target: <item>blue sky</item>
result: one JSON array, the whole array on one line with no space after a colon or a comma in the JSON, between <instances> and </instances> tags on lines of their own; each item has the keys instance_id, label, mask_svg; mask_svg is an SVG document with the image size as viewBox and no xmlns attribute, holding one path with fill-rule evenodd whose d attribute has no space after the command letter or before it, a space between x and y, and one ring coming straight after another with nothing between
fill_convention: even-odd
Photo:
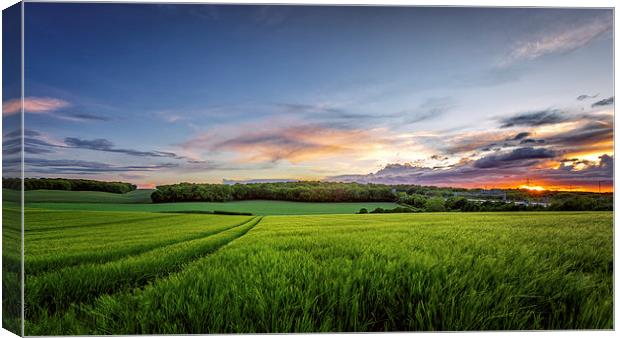
<instances>
[{"instance_id":1,"label":"blue sky","mask_svg":"<svg viewBox=\"0 0 620 338\"><path fill-rule=\"evenodd\" d=\"M613 104L612 11L601 9L523 9L192 5L66 4L27 3L25 7L25 87L27 140L27 176L84 177L130 181L145 186L182 181L219 182L223 179L324 179L470 186L491 185L515 186L526 174L547 187L573 186L589 189L603 179L610 186L612 177L609 164L613 162ZM10 99L5 94L5 120L18 116L10 113ZM567 135L584 135L579 139L569 139ZM521 132L528 136L512 140Z\"/></svg>"}]
</instances>

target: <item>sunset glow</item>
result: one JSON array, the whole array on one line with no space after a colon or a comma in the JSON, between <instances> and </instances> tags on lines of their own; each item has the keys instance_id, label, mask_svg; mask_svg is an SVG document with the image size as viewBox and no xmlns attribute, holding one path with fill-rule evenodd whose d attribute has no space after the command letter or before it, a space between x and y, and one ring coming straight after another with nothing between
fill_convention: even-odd
<instances>
[{"instance_id":1,"label":"sunset glow","mask_svg":"<svg viewBox=\"0 0 620 338\"><path fill-rule=\"evenodd\" d=\"M546 189L541 186L540 186L522 185L518 187L521 189L523 189L535 191L545 191Z\"/></svg>"},{"instance_id":2,"label":"sunset glow","mask_svg":"<svg viewBox=\"0 0 620 338\"><path fill-rule=\"evenodd\" d=\"M290 6L206 6L218 15L197 15L195 6L128 6L111 21L104 13L89 9L89 26L71 19L87 10L79 5L55 6L31 2L25 22L29 53L24 65L31 77L24 84L26 176L80 178L133 182L143 188L185 181L215 183L226 180L280 179L470 187L521 188L533 191L556 190L613 191L613 123L614 111L612 34L613 16L606 9L575 12L549 9L543 21L529 8L519 15L508 9L493 9L494 21L479 20L492 9L472 9L454 17L424 8L384 8L379 13L365 7L349 8L345 16L338 7ZM6 144L19 144L21 100L7 93L4 98ZM86 33L92 24L100 28L96 37ZM170 32L193 31L170 40ZM579 69L579 82L566 80ZM439 22L445 23L444 29L428 30ZM150 24L136 26L137 15Z\"/></svg>"}]
</instances>

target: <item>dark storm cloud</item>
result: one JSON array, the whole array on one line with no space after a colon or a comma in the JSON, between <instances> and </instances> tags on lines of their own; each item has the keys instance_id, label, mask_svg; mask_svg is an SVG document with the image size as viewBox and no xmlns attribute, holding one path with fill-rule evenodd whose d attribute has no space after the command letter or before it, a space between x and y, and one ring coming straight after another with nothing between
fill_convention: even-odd
<instances>
[{"instance_id":1,"label":"dark storm cloud","mask_svg":"<svg viewBox=\"0 0 620 338\"><path fill-rule=\"evenodd\" d=\"M614 96L607 98L596 102L591 105L591 107L595 107L613 105L614 103Z\"/></svg>"},{"instance_id":2,"label":"dark storm cloud","mask_svg":"<svg viewBox=\"0 0 620 338\"><path fill-rule=\"evenodd\" d=\"M526 160L535 160L552 158L556 155L554 151L543 148L535 148L527 147L525 148L518 148L506 153L489 155L479 159L474 162L474 167L479 168L492 168L503 167L509 165L515 165L514 162L518 162ZM521 166L521 163L517 164Z\"/></svg>"},{"instance_id":3,"label":"dark storm cloud","mask_svg":"<svg viewBox=\"0 0 620 338\"><path fill-rule=\"evenodd\" d=\"M568 120L567 116L561 111L557 109L549 109L545 110L536 111L521 113L508 118L502 119L501 122L502 123L501 128L506 128L516 126L540 126L542 125L559 123Z\"/></svg>"}]
</instances>

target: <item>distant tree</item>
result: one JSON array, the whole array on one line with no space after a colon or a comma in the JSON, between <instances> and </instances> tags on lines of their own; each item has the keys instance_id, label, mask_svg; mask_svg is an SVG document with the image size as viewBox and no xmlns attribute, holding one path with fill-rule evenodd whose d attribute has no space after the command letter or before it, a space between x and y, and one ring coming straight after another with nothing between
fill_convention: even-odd
<instances>
[{"instance_id":1,"label":"distant tree","mask_svg":"<svg viewBox=\"0 0 620 338\"><path fill-rule=\"evenodd\" d=\"M25 190L60 190L83 191L98 191L116 193L126 193L134 190L138 187L130 183L120 182L109 182L92 180L76 179L52 178L25 178L23 181ZM21 180L16 178L3 178L3 187L5 188L19 190L21 189Z\"/></svg>"},{"instance_id":2,"label":"distant tree","mask_svg":"<svg viewBox=\"0 0 620 338\"><path fill-rule=\"evenodd\" d=\"M446 210L443 198L438 197L434 197L427 200L426 203L425 207L426 211L431 212L441 212Z\"/></svg>"},{"instance_id":3,"label":"distant tree","mask_svg":"<svg viewBox=\"0 0 620 338\"><path fill-rule=\"evenodd\" d=\"M463 209L468 203L467 199L463 197L449 197L445 202L445 208L449 210L463 210Z\"/></svg>"}]
</instances>

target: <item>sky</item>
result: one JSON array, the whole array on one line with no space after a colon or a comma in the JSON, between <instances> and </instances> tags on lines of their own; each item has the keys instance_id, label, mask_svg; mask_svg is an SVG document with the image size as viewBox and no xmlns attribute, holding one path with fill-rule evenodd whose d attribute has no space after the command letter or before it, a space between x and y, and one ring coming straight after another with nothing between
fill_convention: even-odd
<instances>
[{"instance_id":1,"label":"sky","mask_svg":"<svg viewBox=\"0 0 620 338\"><path fill-rule=\"evenodd\" d=\"M613 13L610 9L365 7L39 3L25 3L24 109L25 113L25 171L27 177L61 177L129 181L145 188L184 181L218 183L227 180L287 179L412 184L506 189L525 185L556 189L611 191L613 183ZM19 95L3 94L3 119L7 126L20 115ZM20 133L4 128L4 142L10 144Z\"/></svg>"}]
</instances>

